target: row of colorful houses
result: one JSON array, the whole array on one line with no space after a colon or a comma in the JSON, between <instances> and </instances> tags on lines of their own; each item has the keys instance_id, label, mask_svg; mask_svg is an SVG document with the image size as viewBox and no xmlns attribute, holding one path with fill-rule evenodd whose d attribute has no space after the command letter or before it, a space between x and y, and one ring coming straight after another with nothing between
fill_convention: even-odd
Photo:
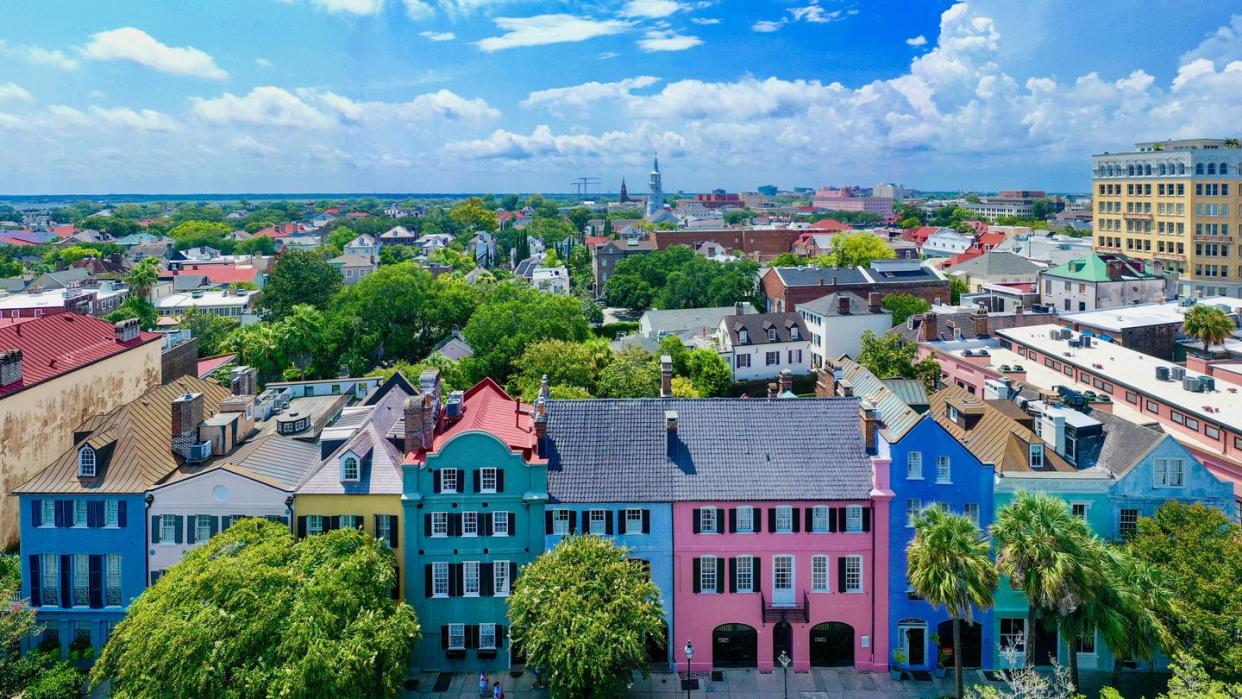
<instances>
[{"instance_id":1,"label":"row of colorful houses","mask_svg":"<svg viewBox=\"0 0 1242 699\"><path fill-rule=\"evenodd\" d=\"M1043 395L988 402L951 388L912 408L887 384L844 357L821 372L820 398L549 400L524 405L488 379L465 392L442 393L438 373L426 372L413 384L399 374L372 390L298 396L282 385L255 395L252 372L235 372L232 390L187 376L80 426L72 449L20 488L23 585L47 630L43 643L100 647L136 597L190 549L246 516L286 522L298 538L346 527L360 529L392 546L399 580L393 594L414 606L425 635L411 653L411 669L423 671L492 671L525 663L508 638L506 599L526 564L570 534L610 537L643 562L660 592L666 631L647 643L653 665L681 669L752 667L767 672L785 652L796 670L832 665L882 672L900 648L906 669L929 669L953 639L946 615L918 598L907 582L905 560L914 515L935 502L987 525L1017 490L1043 490L1062 496L1103 538L1116 539L1169 498L1229 508L1231 492L1167 435L1106 416L1074 411ZM969 667L998 668L1008 661L1001 649L1021 642L1026 602L1004 582L995 608L963 628L963 660ZM1103 643L1039 633L1033 651L1041 662L1077 651L1081 667L1112 667ZM692 663L683 656L687 641L696 649Z\"/></svg>"}]
</instances>

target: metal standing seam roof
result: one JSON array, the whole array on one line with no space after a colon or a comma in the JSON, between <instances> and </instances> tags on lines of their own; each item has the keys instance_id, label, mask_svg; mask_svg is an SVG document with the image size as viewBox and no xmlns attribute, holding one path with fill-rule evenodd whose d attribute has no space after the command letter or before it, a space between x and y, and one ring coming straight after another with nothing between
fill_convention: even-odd
<instances>
[{"instance_id":1,"label":"metal standing seam roof","mask_svg":"<svg viewBox=\"0 0 1242 699\"><path fill-rule=\"evenodd\" d=\"M161 339L161 334L152 332L140 332L136 339L123 343L117 341L113 324L89 316L66 312L43 317L18 324L0 328L0 350L21 349L23 356L22 376L16 383L0 388L0 399L75 370L136 347Z\"/></svg>"},{"instance_id":2,"label":"metal standing seam roof","mask_svg":"<svg viewBox=\"0 0 1242 699\"><path fill-rule=\"evenodd\" d=\"M840 372L839 381L846 381L850 383L854 396L868 399L876 405L881 421L881 431L889 443L900 441L918 422L923 416L904 401L880 379L864 366L847 358L841 358L835 362Z\"/></svg>"},{"instance_id":3,"label":"metal standing seam roof","mask_svg":"<svg viewBox=\"0 0 1242 699\"><path fill-rule=\"evenodd\" d=\"M823 285L831 285L834 276L838 285L847 284L866 284L870 282L859 268L853 267L832 268L826 267L806 266L802 267L775 267L771 268L778 276L784 285L790 287L801 287Z\"/></svg>"},{"instance_id":4,"label":"metal standing seam roof","mask_svg":"<svg viewBox=\"0 0 1242 699\"><path fill-rule=\"evenodd\" d=\"M86 421L95 429L29 481L15 489L14 493L140 493L159 482L177 469L181 462L171 450L171 403L186 392L203 394L204 415L215 414L221 400L230 395L229 389L195 377L185 376L171 383L155 388L133 401L114 409L101 418ZM78 478L78 449L84 444L90 444L97 452L97 477L88 479Z\"/></svg>"},{"instance_id":5,"label":"metal standing seam roof","mask_svg":"<svg viewBox=\"0 0 1242 699\"><path fill-rule=\"evenodd\" d=\"M1042 444L1042 440L1034 433L997 408L979 399L961 387L953 386L932 394L929 414L981 462L995 465L997 472L1031 472L1028 461L1027 446L1033 443ZM977 417L971 429L965 429L948 417L947 407L951 403L960 410L964 407L977 412ZM1049 446L1044 449L1044 462L1049 466L1043 472L1070 472L1076 470Z\"/></svg>"},{"instance_id":6,"label":"metal standing seam roof","mask_svg":"<svg viewBox=\"0 0 1242 699\"><path fill-rule=\"evenodd\" d=\"M952 273L978 274L986 276L993 275L1013 275L1017 274L1034 275L1046 268L1026 258L1009 252L993 250L980 256L953 266Z\"/></svg>"},{"instance_id":7,"label":"metal standing seam roof","mask_svg":"<svg viewBox=\"0 0 1242 699\"><path fill-rule=\"evenodd\" d=\"M404 390L394 387L373 405L348 407L333 428L340 426L348 417L358 425L349 438L311 470L296 490L300 494L375 495L400 495L403 491L402 467L402 454L387 437L394 423L402 416L404 400L409 396ZM348 450L360 457L362 464L362 478L356 483L341 482L338 460Z\"/></svg>"},{"instance_id":8,"label":"metal standing seam roof","mask_svg":"<svg viewBox=\"0 0 1242 699\"><path fill-rule=\"evenodd\" d=\"M548 401L548 432L542 449L549 461L549 495L562 502L657 502L707 500L863 500L869 498L873 484L871 463L863 448L858 398L751 399L604 399ZM677 413L677 430L670 433L665 424L668 410Z\"/></svg>"}]
</instances>

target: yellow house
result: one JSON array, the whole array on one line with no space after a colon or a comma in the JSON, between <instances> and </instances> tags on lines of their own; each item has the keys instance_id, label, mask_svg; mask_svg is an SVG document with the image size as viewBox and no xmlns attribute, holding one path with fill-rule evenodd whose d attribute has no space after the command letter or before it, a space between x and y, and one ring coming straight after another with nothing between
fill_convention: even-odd
<instances>
[{"instance_id":1,"label":"yellow house","mask_svg":"<svg viewBox=\"0 0 1242 699\"><path fill-rule=\"evenodd\" d=\"M19 502L8 493L36 475L75 443L75 431L91 416L101 416L134 400L161 384L161 341L158 333L141 332L136 320L113 324L85 315L67 312L25 320L0 328L0 518L0 549L16 546L19 536Z\"/></svg>"},{"instance_id":2,"label":"yellow house","mask_svg":"<svg viewBox=\"0 0 1242 699\"><path fill-rule=\"evenodd\" d=\"M401 540L402 451L396 442L402 434L399 423L404 400L410 395L403 380L386 382L365 404L345 408L336 422L323 430L320 439L322 460L297 489L293 504L295 532L299 538L347 527L357 528L388 542L395 554L398 579L394 597L404 598L404 544Z\"/></svg>"}]
</instances>

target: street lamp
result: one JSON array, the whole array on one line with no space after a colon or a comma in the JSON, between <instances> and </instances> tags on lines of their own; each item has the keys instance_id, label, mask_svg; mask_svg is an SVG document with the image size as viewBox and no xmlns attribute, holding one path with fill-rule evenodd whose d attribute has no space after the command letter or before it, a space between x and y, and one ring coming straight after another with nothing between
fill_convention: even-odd
<instances>
[{"instance_id":1,"label":"street lamp","mask_svg":"<svg viewBox=\"0 0 1242 699\"><path fill-rule=\"evenodd\" d=\"M689 699L691 690L690 683L690 678L691 662L694 655L694 647L691 641L688 639L683 649L687 665L686 675L683 681L683 684L686 690L687 699Z\"/></svg>"},{"instance_id":2,"label":"street lamp","mask_svg":"<svg viewBox=\"0 0 1242 699\"><path fill-rule=\"evenodd\" d=\"M788 699L788 675L787 673L791 660L785 650L782 650L777 660L782 667L783 671L784 685L784 698Z\"/></svg>"}]
</instances>

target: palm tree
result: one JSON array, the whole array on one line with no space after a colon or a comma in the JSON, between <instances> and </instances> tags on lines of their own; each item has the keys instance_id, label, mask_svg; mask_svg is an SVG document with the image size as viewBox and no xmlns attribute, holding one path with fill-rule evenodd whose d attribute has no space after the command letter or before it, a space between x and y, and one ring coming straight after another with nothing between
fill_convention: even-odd
<instances>
[{"instance_id":1,"label":"palm tree","mask_svg":"<svg viewBox=\"0 0 1242 699\"><path fill-rule=\"evenodd\" d=\"M1105 573L1089 582L1081 603L1077 608L1057 618L1058 630L1069 646L1069 677L1074 687L1080 687L1075 641L1079 638L1099 635L1110 649L1120 648L1126 645L1127 630L1125 619L1130 610L1119 589L1118 570L1119 563L1115 557L1120 554L1118 550L1110 548L1096 537L1091 536L1083 555L1099 565Z\"/></svg>"},{"instance_id":2,"label":"palm tree","mask_svg":"<svg viewBox=\"0 0 1242 699\"><path fill-rule=\"evenodd\" d=\"M1171 593L1156 570L1147 563L1138 559L1121 549L1111 549L1112 583L1121 602L1125 632L1116 647L1110 642L1109 647L1114 659L1112 687L1119 684L1123 658L1131 658L1149 661L1160 651L1173 648L1175 640L1162 620L1172 613L1173 602Z\"/></svg>"},{"instance_id":3,"label":"palm tree","mask_svg":"<svg viewBox=\"0 0 1242 699\"><path fill-rule=\"evenodd\" d=\"M952 514L938 505L921 512L915 521L915 536L907 551L908 577L913 588L934 607L943 607L952 619L956 692L956 696L961 699L964 691L962 666L961 625L962 618L973 624L973 610L991 608L999 575L990 558L990 545L977 525L965 516Z\"/></svg>"},{"instance_id":4,"label":"palm tree","mask_svg":"<svg viewBox=\"0 0 1242 699\"><path fill-rule=\"evenodd\" d=\"M158 280L158 267L159 263L156 258L148 257L142 259L129 273L126 277L126 282L139 298L148 299L149 293Z\"/></svg>"},{"instance_id":5,"label":"palm tree","mask_svg":"<svg viewBox=\"0 0 1242 699\"><path fill-rule=\"evenodd\" d=\"M1210 306L1200 304L1192 307L1185 313L1183 325L1183 329L1187 336L1201 340L1204 345L1204 353L1208 355L1211 345L1221 343L1230 336L1235 327L1234 322L1220 309Z\"/></svg>"},{"instance_id":6,"label":"palm tree","mask_svg":"<svg viewBox=\"0 0 1242 699\"><path fill-rule=\"evenodd\" d=\"M297 304L292 307L290 315L279 323L277 333L286 353L296 366L300 378L305 378L306 370L314 354L320 347L324 338L324 316L319 310L308 304Z\"/></svg>"},{"instance_id":7,"label":"palm tree","mask_svg":"<svg viewBox=\"0 0 1242 699\"><path fill-rule=\"evenodd\" d=\"M1100 562L1090 556L1091 536L1084 522L1072 516L1065 502L1047 494L1020 491L1013 502L1000 509L990 531L997 544L997 566L1000 573L1009 577L1028 598L1028 612L1023 646L1026 666L1031 668L1034 658L1033 647L1034 627L1041 617L1056 619L1077 609L1093 583L1100 575Z\"/></svg>"}]
</instances>

